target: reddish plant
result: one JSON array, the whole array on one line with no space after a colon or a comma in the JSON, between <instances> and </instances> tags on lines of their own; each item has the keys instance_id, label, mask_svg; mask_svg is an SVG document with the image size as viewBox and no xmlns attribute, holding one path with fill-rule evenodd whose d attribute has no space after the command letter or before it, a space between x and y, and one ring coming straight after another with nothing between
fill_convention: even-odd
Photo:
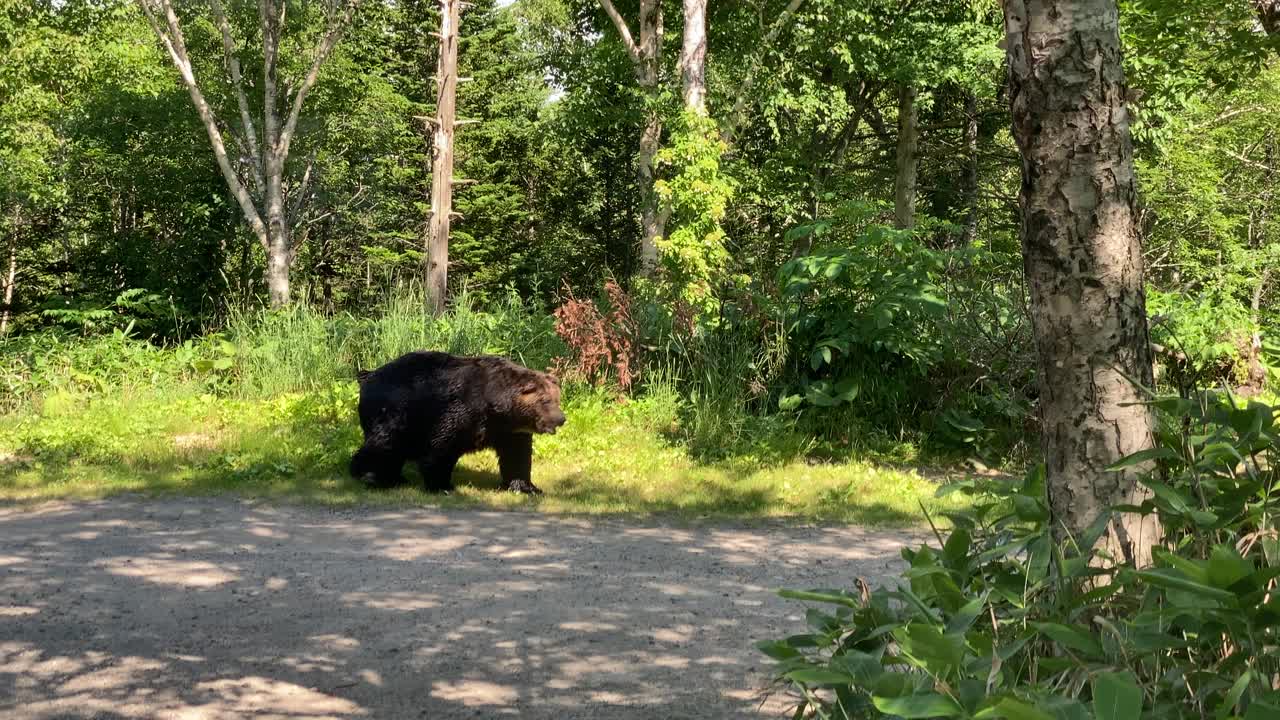
<instances>
[{"instance_id":1,"label":"reddish plant","mask_svg":"<svg viewBox=\"0 0 1280 720\"><path fill-rule=\"evenodd\" d=\"M553 312L556 321L555 331L569 347L569 356L556 358L553 366L556 373L566 377L577 378L600 386L611 373L622 390L627 391L636 378L638 345L636 341L637 329L631 313L631 298L611 277L604 286L608 307L606 314L593 301L577 299L566 283L564 303Z\"/></svg>"}]
</instances>

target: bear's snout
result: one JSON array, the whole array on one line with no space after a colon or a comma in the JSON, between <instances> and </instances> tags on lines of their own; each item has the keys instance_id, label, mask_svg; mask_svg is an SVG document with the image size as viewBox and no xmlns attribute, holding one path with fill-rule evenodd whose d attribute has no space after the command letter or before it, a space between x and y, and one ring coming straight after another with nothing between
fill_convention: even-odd
<instances>
[{"instance_id":1,"label":"bear's snout","mask_svg":"<svg viewBox=\"0 0 1280 720\"><path fill-rule=\"evenodd\" d=\"M539 430L543 433L548 434L555 434L559 427L563 426L567 422L567 418L562 411L558 410L543 418L541 422L542 426Z\"/></svg>"}]
</instances>

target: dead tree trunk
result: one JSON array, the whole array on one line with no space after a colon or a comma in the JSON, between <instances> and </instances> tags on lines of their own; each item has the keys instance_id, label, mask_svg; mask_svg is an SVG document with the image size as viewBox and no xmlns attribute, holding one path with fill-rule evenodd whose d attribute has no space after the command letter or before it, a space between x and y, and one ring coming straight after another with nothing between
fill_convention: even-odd
<instances>
[{"instance_id":1,"label":"dead tree trunk","mask_svg":"<svg viewBox=\"0 0 1280 720\"><path fill-rule=\"evenodd\" d=\"M1055 533L1079 536L1112 504L1140 503L1144 494L1133 472L1107 472L1107 467L1121 458L1152 445L1155 419L1130 377L1150 386L1152 369L1143 284L1143 259L1136 229L1134 168L1115 0L1006 0L1004 10L1014 136L1022 156L1021 233L1034 332L1039 358L1039 398L1050 505ZM1160 533L1154 519L1125 514L1113 519L1106 543L1115 558L1144 566Z\"/></svg>"},{"instance_id":2,"label":"dead tree trunk","mask_svg":"<svg viewBox=\"0 0 1280 720\"><path fill-rule=\"evenodd\" d=\"M895 226L901 229L913 229L915 222L915 199L917 179L918 155L918 127L916 101L916 89L907 83L899 87L898 122L895 185Z\"/></svg>"},{"instance_id":3,"label":"dead tree trunk","mask_svg":"<svg viewBox=\"0 0 1280 720\"><path fill-rule=\"evenodd\" d=\"M458 30L460 19L460 0L441 0L441 17L440 46L437 73L437 112L434 122L432 176L431 213L424 266L428 308L434 315L444 312L447 296L448 250L452 202L453 149L457 76Z\"/></svg>"},{"instance_id":4,"label":"dead tree trunk","mask_svg":"<svg viewBox=\"0 0 1280 720\"><path fill-rule=\"evenodd\" d=\"M220 0L209 0L212 18L221 36L229 82L238 104L240 127L224 126L215 115L198 82L172 0L137 0L149 23L178 72L209 138L216 162L251 231L267 255L265 278L271 307L281 307L290 301L289 272L296 253L292 230L309 189L310 162L301 174L301 180L292 184L287 174L291 148L304 102L318 80L320 70L339 41L360 1L344 0L341 9L333 15L312 56L311 66L292 92L292 97L282 97L277 74L279 48L288 6L287 0L257 0L263 56L261 139L251 113L240 64L238 44ZM242 181L240 169L227 148L223 130L229 131L239 147L235 157L247 159L247 181Z\"/></svg>"}]
</instances>

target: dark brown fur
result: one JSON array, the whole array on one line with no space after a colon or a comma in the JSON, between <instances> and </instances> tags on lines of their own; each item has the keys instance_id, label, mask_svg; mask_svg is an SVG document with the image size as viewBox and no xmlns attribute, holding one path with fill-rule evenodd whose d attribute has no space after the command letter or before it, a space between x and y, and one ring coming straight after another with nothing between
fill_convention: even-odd
<instances>
[{"instance_id":1,"label":"dark brown fur","mask_svg":"<svg viewBox=\"0 0 1280 720\"><path fill-rule=\"evenodd\" d=\"M437 352L411 352L375 370L356 373L360 386L359 417L366 442L351 459L351 474L373 487L388 487L404 483L401 471L406 460L417 461L426 491L452 491L452 473L461 455L490 448L496 451L505 488L523 493L542 493L531 481L532 433L553 433L566 421L560 406L560 387L554 376L526 368L504 358L488 356L466 357Z\"/></svg>"}]
</instances>

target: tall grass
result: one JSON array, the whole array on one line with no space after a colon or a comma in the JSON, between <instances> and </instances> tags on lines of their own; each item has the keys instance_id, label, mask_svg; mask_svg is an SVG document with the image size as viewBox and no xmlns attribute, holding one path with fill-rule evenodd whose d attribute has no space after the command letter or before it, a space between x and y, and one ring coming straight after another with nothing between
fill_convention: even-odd
<instances>
[{"instance_id":1,"label":"tall grass","mask_svg":"<svg viewBox=\"0 0 1280 720\"><path fill-rule=\"evenodd\" d=\"M450 311L434 319L424 313L425 302L420 292L408 288L389 295L383 303L362 316L349 313L328 316L302 302L280 311L257 310L233 312L224 333L234 346L238 392L248 397L267 397L283 393L314 390L338 381L354 379L355 370L374 368L408 351L427 349L467 355L486 354L505 355L531 367L546 368L554 356L563 351L549 316L513 295L481 311L465 293L456 298Z\"/></svg>"},{"instance_id":2,"label":"tall grass","mask_svg":"<svg viewBox=\"0 0 1280 720\"><path fill-rule=\"evenodd\" d=\"M0 341L0 499L94 496L118 492L229 492L341 502L391 501L467 503L502 507L525 502L488 491L497 485L495 460L487 454L466 458L458 471L459 496L445 501L410 489L390 495L371 495L346 475L346 464L361 440L356 414L356 369L373 368L410 350L432 349L461 354L499 354L541 370L568 351L546 310L512 296L482 309L463 294L442 317L426 316L421 294L410 289L392 293L366 312L329 315L301 301L285 310L234 310L219 331L164 348L118 330L89 338L50 334ZM793 515L874 522L911 522L921 501L931 506L932 483L913 472L882 468L838 451L822 454L833 463L809 464L816 440L790 414L778 412L768 388L776 384L781 360L749 333L726 331L681 338L669 333L648 349L640 384L624 399L615 390L566 381L565 410L571 421L562 434L537 438L536 476L548 495L538 506L556 512L681 512L746 516Z\"/></svg>"}]
</instances>

